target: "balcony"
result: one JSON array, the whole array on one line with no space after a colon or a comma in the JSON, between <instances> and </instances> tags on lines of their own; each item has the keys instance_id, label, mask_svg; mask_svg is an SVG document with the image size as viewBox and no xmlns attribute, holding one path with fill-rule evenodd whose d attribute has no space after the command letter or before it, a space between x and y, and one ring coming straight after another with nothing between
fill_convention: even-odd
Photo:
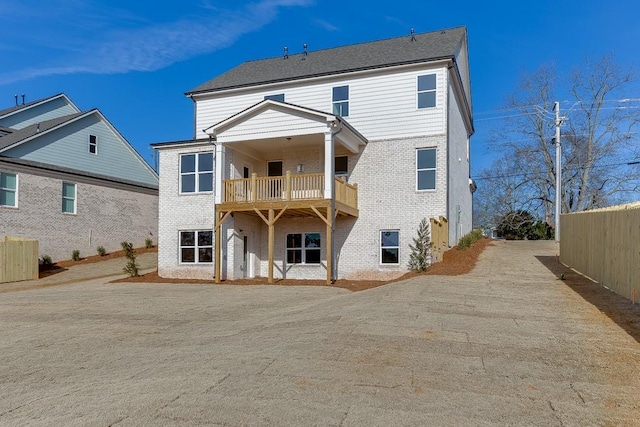
<instances>
[{"instance_id":1,"label":"balcony","mask_svg":"<svg viewBox=\"0 0 640 427\"><path fill-rule=\"evenodd\" d=\"M325 174L321 173L309 174L292 174L288 171L285 176L269 177L259 177L254 173L251 178L241 179L223 180L222 203L217 205L218 211L264 211L268 209L286 209L289 216L304 216L315 213L315 208L323 208L331 206L331 199L325 198ZM338 215L358 216L358 196L357 185L348 183L342 178L335 178L335 208Z\"/></svg>"}]
</instances>

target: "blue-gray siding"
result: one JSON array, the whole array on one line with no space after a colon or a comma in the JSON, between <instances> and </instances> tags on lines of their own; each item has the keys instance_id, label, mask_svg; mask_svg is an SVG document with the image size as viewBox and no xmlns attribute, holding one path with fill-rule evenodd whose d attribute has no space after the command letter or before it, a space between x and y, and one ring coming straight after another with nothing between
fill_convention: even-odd
<instances>
[{"instance_id":1,"label":"blue-gray siding","mask_svg":"<svg viewBox=\"0 0 640 427\"><path fill-rule=\"evenodd\" d=\"M59 97L46 102L40 105L30 107L3 118L0 118L0 126L21 129L28 125L80 112L63 97Z\"/></svg>"},{"instance_id":2,"label":"blue-gray siding","mask_svg":"<svg viewBox=\"0 0 640 427\"><path fill-rule=\"evenodd\" d=\"M92 114L74 122L70 123L3 153L6 156L44 163L146 184L157 187L158 183L157 175L153 171L131 148L126 142L122 141L97 114ZM89 153L89 135L96 135L98 143L97 155Z\"/></svg>"}]
</instances>

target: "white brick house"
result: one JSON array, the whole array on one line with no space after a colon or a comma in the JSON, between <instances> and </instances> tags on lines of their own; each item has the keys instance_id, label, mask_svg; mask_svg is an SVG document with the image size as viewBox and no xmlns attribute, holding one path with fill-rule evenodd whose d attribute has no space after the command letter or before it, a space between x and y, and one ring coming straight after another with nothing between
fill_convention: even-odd
<instances>
[{"instance_id":1,"label":"white brick house","mask_svg":"<svg viewBox=\"0 0 640 427\"><path fill-rule=\"evenodd\" d=\"M200 139L153 144L160 156L159 247L159 274L164 277L182 277L232 279L246 277L334 279L399 276L406 271L410 253L409 246L423 217L448 217L451 243L471 230L472 186L470 179L469 139L473 132L466 27L317 51L313 51L263 60L247 62L186 93L195 102L195 133Z\"/></svg>"}]
</instances>

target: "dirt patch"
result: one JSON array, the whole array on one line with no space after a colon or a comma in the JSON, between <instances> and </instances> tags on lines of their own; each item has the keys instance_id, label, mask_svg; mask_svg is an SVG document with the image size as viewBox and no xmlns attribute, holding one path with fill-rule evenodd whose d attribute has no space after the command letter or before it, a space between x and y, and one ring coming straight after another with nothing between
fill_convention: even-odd
<instances>
[{"instance_id":1,"label":"dirt patch","mask_svg":"<svg viewBox=\"0 0 640 427\"><path fill-rule=\"evenodd\" d=\"M471 271L475 265L479 256L487 246L491 245L493 240L484 238L465 250L458 250L457 246L444 253L443 262L434 264L424 273L409 272L402 276L392 281L358 280L352 280L340 279L331 285L327 285L324 280L312 280L278 279L274 281L274 285L284 286L329 286L343 288L355 292L369 289L404 280L421 275L458 275L465 274ZM159 277L157 271L140 276L116 280L110 283L132 282L137 283L174 283L197 284L214 284L213 280L185 279L171 279ZM254 279L242 279L222 282L220 286L239 285L247 286L256 285L267 285L267 278L256 278Z\"/></svg>"},{"instance_id":2,"label":"dirt patch","mask_svg":"<svg viewBox=\"0 0 640 427\"><path fill-rule=\"evenodd\" d=\"M90 264L124 257L125 253L121 250L105 254L104 256L94 255L82 258L78 261L68 260L60 261L52 264L48 269L40 271L39 276L40 279L59 273L68 269L69 268L77 265ZM137 255L153 252L157 253L158 249L157 246L149 248L139 248L135 249Z\"/></svg>"}]
</instances>

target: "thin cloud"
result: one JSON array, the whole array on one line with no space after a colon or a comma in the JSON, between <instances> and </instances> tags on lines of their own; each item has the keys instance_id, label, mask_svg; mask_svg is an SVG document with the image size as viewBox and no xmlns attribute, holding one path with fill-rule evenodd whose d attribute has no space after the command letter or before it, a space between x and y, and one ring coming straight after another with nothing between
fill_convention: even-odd
<instances>
[{"instance_id":1,"label":"thin cloud","mask_svg":"<svg viewBox=\"0 0 640 427\"><path fill-rule=\"evenodd\" d=\"M41 61L37 67L28 67L0 72L0 85L43 76L82 73L105 74L116 74L134 71L154 71L185 60L230 46L241 36L258 30L276 19L280 9L284 7L303 7L312 5L314 0L262 0L258 2L247 4L239 10L223 12L214 10L167 23L139 25L134 28L126 28L106 31L98 34L98 38L87 38L79 45L69 39L68 49L64 50L65 41L62 41L62 57L54 61ZM208 3L204 2L200 10L207 9Z\"/></svg>"},{"instance_id":2,"label":"thin cloud","mask_svg":"<svg viewBox=\"0 0 640 427\"><path fill-rule=\"evenodd\" d=\"M319 26L328 31L338 31L339 29L338 27L324 20L320 19L315 19L314 22Z\"/></svg>"}]
</instances>

